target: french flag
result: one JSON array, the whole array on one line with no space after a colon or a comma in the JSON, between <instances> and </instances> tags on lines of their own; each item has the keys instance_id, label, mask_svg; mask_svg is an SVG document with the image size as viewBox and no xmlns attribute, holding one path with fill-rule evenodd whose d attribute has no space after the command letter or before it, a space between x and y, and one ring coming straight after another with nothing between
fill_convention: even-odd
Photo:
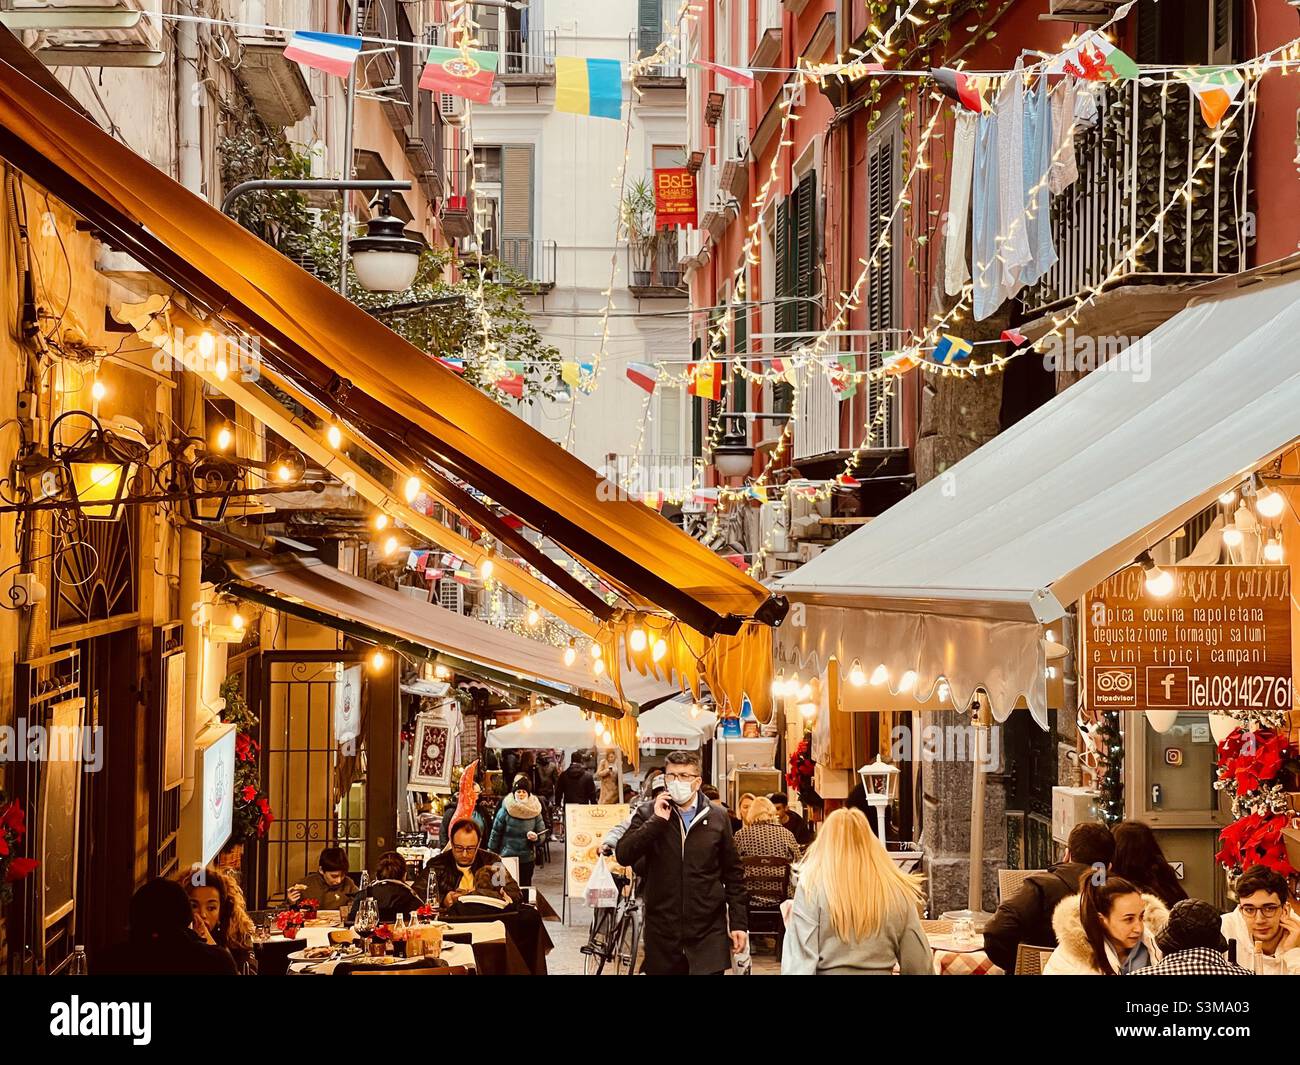
<instances>
[{"instance_id":1,"label":"french flag","mask_svg":"<svg viewBox=\"0 0 1300 1065\"><path fill-rule=\"evenodd\" d=\"M352 36L303 31L294 31L284 51L285 57L306 66L340 77L346 77L352 70L362 48L362 38Z\"/></svg>"}]
</instances>

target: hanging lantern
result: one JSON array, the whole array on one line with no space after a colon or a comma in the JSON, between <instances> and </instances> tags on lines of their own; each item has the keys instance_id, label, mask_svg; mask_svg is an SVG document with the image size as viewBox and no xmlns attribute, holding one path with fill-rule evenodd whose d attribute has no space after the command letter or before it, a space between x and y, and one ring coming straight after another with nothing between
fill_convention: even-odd
<instances>
[{"instance_id":1,"label":"hanging lantern","mask_svg":"<svg viewBox=\"0 0 1300 1065\"><path fill-rule=\"evenodd\" d=\"M51 458L67 469L67 480L83 517L95 520L115 521L121 516L125 499L148 450L142 439L136 440L105 429L97 418L83 411L69 411L54 420L49 433ZM56 429L63 419L76 416L87 419L93 425L78 440L68 445L55 443Z\"/></svg>"}]
</instances>

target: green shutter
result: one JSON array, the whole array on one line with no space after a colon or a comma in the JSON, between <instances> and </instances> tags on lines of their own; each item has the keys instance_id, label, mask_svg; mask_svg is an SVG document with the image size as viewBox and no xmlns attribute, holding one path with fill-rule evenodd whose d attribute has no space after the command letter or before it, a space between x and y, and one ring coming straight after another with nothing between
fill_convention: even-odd
<instances>
[{"instance_id":1,"label":"green shutter","mask_svg":"<svg viewBox=\"0 0 1300 1065\"><path fill-rule=\"evenodd\" d=\"M638 0L638 51L641 56L652 55L662 42L663 32L662 0Z\"/></svg>"},{"instance_id":2,"label":"green shutter","mask_svg":"<svg viewBox=\"0 0 1300 1065\"><path fill-rule=\"evenodd\" d=\"M690 405L692 429L691 439L692 455L699 458L703 452L703 405L699 397L690 396ZM701 338L696 338L692 343L692 361L697 363L700 359L702 348Z\"/></svg>"},{"instance_id":3,"label":"green shutter","mask_svg":"<svg viewBox=\"0 0 1300 1065\"><path fill-rule=\"evenodd\" d=\"M817 306L811 301L817 294L816 243L816 171L810 171L801 180L795 194L795 249L792 256L795 272L793 291L800 299L794 306L795 331L805 334L798 340L798 344L808 343L808 335L817 327Z\"/></svg>"},{"instance_id":4,"label":"green shutter","mask_svg":"<svg viewBox=\"0 0 1300 1065\"><path fill-rule=\"evenodd\" d=\"M749 309L745 307L737 307L734 312L732 328L732 351L748 363L749 342L748 337L748 323ZM747 410L748 390L748 381L743 375L736 373L732 385L733 399L731 409L736 412L743 412Z\"/></svg>"}]
</instances>

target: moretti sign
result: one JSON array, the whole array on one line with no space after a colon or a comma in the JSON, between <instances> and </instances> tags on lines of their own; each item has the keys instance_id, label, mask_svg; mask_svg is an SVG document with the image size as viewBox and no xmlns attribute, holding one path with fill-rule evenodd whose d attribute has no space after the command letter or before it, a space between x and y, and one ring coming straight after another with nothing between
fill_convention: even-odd
<instances>
[{"instance_id":1,"label":"moretti sign","mask_svg":"<svg viewBox=\"0 0 1300 1065\"><path fill-rule=\"evenodd\" d=\"M1085 705L1094 710L1188 709L1215 712L1251 709L1290 709L1292 702L1290 611L1290 574L1288 566L1193 566L1168 568L1176 580L1172 594L1158 599L1145 591L1143 568L1135 565L1120 571L1092 590L1084 599L1082 663Z\"/></svg>"}]
</instances>

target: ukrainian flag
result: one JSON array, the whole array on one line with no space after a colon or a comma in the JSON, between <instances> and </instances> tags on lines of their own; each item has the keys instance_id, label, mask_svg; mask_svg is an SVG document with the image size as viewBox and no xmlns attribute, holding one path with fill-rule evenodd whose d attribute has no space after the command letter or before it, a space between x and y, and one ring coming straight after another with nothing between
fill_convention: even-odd
<instances>
[{"instance_id":1,"label":"ukrainian flag","mask_svg":"<svg viewBox=\"0 0 1300 1065\"><path fill-rule=\"evenodd\" d=\"M617 60L556 56L555 60L556 80L556 98L555 107L557 111L621 120L622 88L622 75L621 62Z\"/></svg>"}]
</instances>

